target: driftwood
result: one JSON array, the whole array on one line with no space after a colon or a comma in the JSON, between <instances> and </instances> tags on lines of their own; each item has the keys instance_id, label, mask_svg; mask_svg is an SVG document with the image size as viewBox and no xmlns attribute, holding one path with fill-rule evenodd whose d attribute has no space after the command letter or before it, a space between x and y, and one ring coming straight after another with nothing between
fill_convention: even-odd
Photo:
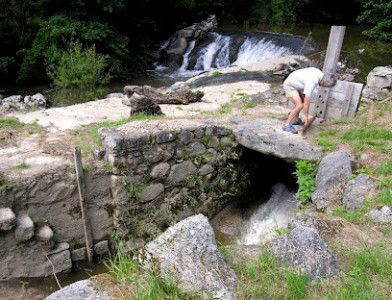
<instances>
[{"instance_id":1,"label":"driftwood","mask_svg":"<svg viewBox=\"0 0 392 300\"><path fill-rule=\"evenodd\" d=\"M131 107L130 116L140 113L151 115L155 114L159 115L163 114L158 104L188 104L194 102L201 101L201 99L204 95L204 93L200 91L193 91L188 87L184 87L174 90L155 89L150 86L132 86L130 85L123 88L128 98L122 100L123 104Z\"/></svg>"},{"instance_id":2,"label":"driftwood","mask_svg":"<svg viewBox=\"0 0 392 300\"><path fill-rule=\"evenodd\" d=\"M154 101L158 104L189 104L189 103L201 101L201 99L204 95L204 93L200 91L193 91L188 87L183 87L176 90L172 90L156 89L149 86L133 86L125 86L124 90L128 98L132 99L133 95L137 94L146 98Z\"/></svg>"},{"instance_id":3,"label":"driftwood","mask_svg":"<svg viewBox=\"0 0 392 300\"><path fill-rule=\"evenodd\" d=\"M159 106L156 102L156 101L143 95L140 95L136 93L133 93L131 97L126 99L123 99L122 102L123 104L131 107L130 116L135 115L139 113L143 113L147 115L161 115L163 114L160 107Z\"/></svg>"}]
</instances>

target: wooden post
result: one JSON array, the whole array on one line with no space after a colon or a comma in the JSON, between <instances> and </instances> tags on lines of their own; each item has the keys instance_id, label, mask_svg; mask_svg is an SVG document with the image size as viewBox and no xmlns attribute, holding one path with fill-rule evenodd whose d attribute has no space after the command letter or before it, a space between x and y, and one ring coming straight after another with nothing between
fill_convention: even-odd
<instances>
[{"instance_id":1,"label":"wooden post","mask_svg":"<svg viewBox=\"0 0 392 300\"><path fill-rule=\"evenodd\" d=\"M323 72L327 79L334 78L336 71L342 45L346 27L344 26L332 26L331 29L327 49L323 67Z\"/></svg>"},{"instance_id":2,"label":"wooden post","mask_svg":"<svg viewBox=\"0 0 392 300\"><path fill-rule=\"evenodd\" d=\"M78 146L74 146L74 159L77 179L81 211L84 230L86 248L87 250L87 256L89 263L93 263L93 257L92 238L87 216L86 211L85 197L84 182L83 170L81 156L81 151Z\"/></svg>"}]
</instances>

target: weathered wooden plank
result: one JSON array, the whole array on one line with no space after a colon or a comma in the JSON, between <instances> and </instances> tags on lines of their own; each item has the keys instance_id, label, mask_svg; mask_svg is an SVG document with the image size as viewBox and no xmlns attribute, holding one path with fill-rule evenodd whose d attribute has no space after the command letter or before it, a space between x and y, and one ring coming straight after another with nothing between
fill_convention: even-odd
<instances>
[{"instance_id":1,"label":"weathered wooden plank","mask_svg":"<svg viewBox=\"0 0 392 300\"><path fill-rule=\"evenodd\" d=\"M319 90L324 90L321 87L317 88L313 93L311 97L311 102L309 110L309 115L313 115L317 113L318 117L329 118L342 119L342 111L345 111L346 105L348 109L345 117L354 117L357 110L363 86L362 84L358 83L349 82L343 81L337 81L336 85L330 89L327 106L324 110L317 107L319 92ZM350 100L346 98L346 91L350 85L352 89ZM349 101L349 105L347 106L347 101ZM323 111L323 114L320 113L320 110Z\"/></svg>"},{"instance_id":2,"label":"weathered wooden plank","mask_svg":"<svg viewBox=\"0 0 392 300\"><path fill-rule=\"evenodd\" d=\"M85 238L85 242L87 251L87 255L89 263L93 263L93 248L91 231L88 220L86 212L85 193L85 187L84 182L83 169L81 157L81 150L78 146L74 146L74 155L76 175L77 179L81 210L82 216L83 226Z\"/></svg>"},{"instance_id":3,"label":"weathered wooden plank","mask_svg":"<svg viewBox=\"0 0 392 300\"><path fill-rule=\"evenodd\" d=\"M329 40L323 67L323 73L327 80L334 78L336 71L341 49L343 42L346 26L332 26L330 31Z\"/></svg>"},{"instance_id":4,"label":"weathered wooden plank","mask_svg":"<svg viewBox=\"0 0 392 300\"><path fill-rule=\"evenodd\" d=\"M347 117L349 108L351 103L353 91L354 90L354 86L352 85L346 85L345 94L345 100L344 107L341 114L341 118L343 118Z\"/></svg>"}]
</instances>

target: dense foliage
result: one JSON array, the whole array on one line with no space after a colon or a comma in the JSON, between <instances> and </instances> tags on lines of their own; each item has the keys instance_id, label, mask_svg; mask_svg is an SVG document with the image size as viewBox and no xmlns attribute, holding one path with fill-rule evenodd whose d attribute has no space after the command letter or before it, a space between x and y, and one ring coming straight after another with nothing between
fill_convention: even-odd
<instances>
[{"instance_id":1,"label":"dense foliage","mask_svg":"<svg viewBox=\"0 0 392 300\"><path fill-rule=\"evenodd\" d=\"M124 75L136 70L145 69L152 62L148 53L177 29L202 20L212 14L216 15L220 24L227 23L247 26L265 23L301 22L354 24L358 15L362 23L375 25L373 29L366 33L374 38L391 39L392 1L382 0L350 0L343 5L337 0L257 0L176 0L162 1L154 0L138 1L112 0L72 0L68 1L52 0L0 0L0 80L25 82L48 80L47 70L58 64L59 60L70 44L78 40L84 48L95 45L96 51L107 57L107 71L114 75Z\"/></svg>"},{"instance_id":2,"label":"dense foliage","mask_svg":"<svg viewBox=\"0 0 392 300\"><path fill-rule=\"evenodd\" d=\"M369 0L365 6L366 10L362 12L358 19L359 22L374 25L372 29L364 31L364 33L369 36L375 38L388 41L392 41L392 0Z\"/></svg>"}]
</instances>

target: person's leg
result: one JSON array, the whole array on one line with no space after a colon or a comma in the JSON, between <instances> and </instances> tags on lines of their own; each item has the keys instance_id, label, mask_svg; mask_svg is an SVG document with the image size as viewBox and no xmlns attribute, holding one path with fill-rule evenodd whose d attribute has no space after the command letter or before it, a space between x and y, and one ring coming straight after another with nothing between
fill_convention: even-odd
<instances>
[{"instance_id":1,"label":"person's leg","mask_svg":"<svg viewBox=\"0 0 392 300\"><path fill-rule=\"evenodd\" d=\"M298 120L299 114L303 107L302 99L298 92L298 94L288 99L294 103L295 107L290 113L287 120L285 124L286 126L290 125L293 120Z\"/></svg>"}]
</instances>

